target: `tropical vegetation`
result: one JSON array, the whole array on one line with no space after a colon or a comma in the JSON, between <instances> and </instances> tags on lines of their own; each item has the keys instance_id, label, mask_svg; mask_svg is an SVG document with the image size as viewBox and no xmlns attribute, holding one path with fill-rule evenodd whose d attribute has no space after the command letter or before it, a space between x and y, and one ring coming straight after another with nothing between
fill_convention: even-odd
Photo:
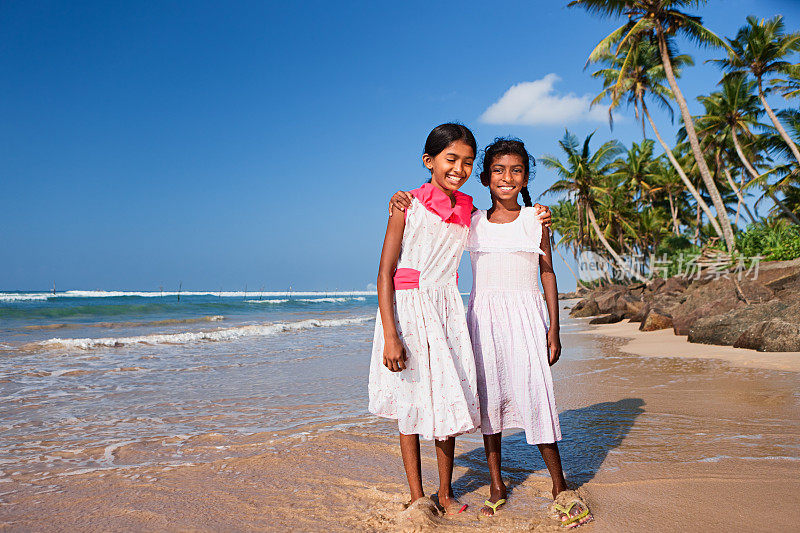
<instances>
[{"instance_id":1,"label":"tropical vegetation","mask_svg":"<svg viewBox=\"0 0 800 533\"><path fill-rule=\"evenodd\" d=\"M752 257L769 260L800 258L800 112L797 108L800 94L800 32L788 32L781 15L766 20L748 16L734 37L718 37L693 10L707 3L703 0L573 0L567 4L602 18L619 18L623 21L588 53L587 67L602 86L592 105L607 105L610 125L619 107L630 107L641 124L642 140L626 147L614 139L593 147L591 133L581 138L567 130L560 142L560 154L543 156L543 165L556 173L557 181L544 193L560 200L553 208L553 227L560 243L575 255L590 250L611 264L616 278L642 280L658 271L675 273L677 261L684 261L687 254L711 256L730 265ZM703 68L719 68L719 85L696 97L702 112L693 116L678 81L685 70L695 65L691 55L678 53L678 38L712 49L717 56ZM679 120L677 135L671 140L650 110L654 107Z\"/></svg>"}]
</instances>

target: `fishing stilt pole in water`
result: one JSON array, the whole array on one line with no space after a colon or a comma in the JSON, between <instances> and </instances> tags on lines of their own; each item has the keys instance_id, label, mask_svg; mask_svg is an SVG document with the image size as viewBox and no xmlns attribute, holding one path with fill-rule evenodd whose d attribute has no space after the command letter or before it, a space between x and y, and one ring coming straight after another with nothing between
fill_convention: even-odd
<instances>
[{"instance_id":1,"label":"fishing stilt pole in water","mask_svg":"<svg viewBox=\"0 0 800 533\"><path fill-rule=\"evenodd\" d=\"M180 296L182 288L182 281L180 281L179 284L179 288L177 296L177 301L180 302Z\"/></svg>"}]
</instances>

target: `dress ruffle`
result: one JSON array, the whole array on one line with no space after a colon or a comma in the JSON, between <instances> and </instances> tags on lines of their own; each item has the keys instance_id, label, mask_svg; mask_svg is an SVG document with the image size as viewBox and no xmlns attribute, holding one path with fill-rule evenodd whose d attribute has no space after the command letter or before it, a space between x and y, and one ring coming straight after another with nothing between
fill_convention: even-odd
<instances>
[{"instance_id":1,"label":"dress ruffle","mask_svg":"<svg viewBox=\"0 0 800 533\"><path fill-rule=\"evenodd\" d=\"M523 207L516 220L508 223L493 223L488 220L487 211L483 210L476 210L471 217L471 228L465 250L471 252L499 253L528 252L545 255L540 246L542 235L542 226L535 213L534 209L530 207Z\"/></svg>"}]
</instances>

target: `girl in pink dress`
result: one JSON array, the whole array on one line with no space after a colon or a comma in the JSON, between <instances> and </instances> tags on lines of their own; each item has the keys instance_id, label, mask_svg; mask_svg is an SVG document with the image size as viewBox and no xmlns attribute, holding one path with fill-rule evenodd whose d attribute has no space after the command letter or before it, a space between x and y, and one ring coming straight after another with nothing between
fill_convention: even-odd
<instances>
[{"instance_id":1,"label":"girl in pink dress","mask_svg":"<svg viewBox=\"0 0 800 533\"><path fill-rule=\"evenodd\" d=\"M449 513L463 512L466 508L455 500L451 486L456 435L476 429L480 421L475 362L465 317L463 302L457 286L457 268L464 249L471 220L472 198L457 191L470 176L476 152L476 144L472 134L464 125L444 124L433 129L426 142L423 162L431 173L431 181L412 192L413 198L404 216L402 211L393 208L388 224L379 267L378 288L379 309L377 314L369 378L369 410L376 415L396 419L399 427L402 457L410 488L412 502L424 496L422 485L419 438L435 439L440 481L438 494L439 504Z\"/></svg>"}]
</instances>

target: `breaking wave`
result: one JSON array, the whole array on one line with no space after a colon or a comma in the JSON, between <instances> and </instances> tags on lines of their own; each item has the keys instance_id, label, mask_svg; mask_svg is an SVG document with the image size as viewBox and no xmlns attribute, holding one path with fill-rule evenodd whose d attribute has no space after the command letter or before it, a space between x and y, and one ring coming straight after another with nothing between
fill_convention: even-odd
<instances>
[{"instance_id":1,"label":"breaking wave","mask_svg":"<svg viewBox=\"0 0 800 533\"><path fill-rule=\"evenodd\" d=\"M68 348L89 349L101 347L121 347L140 344L145 345L176 344L184 344L201 341L226 341L253 336L268 336L282 333L299 331L322 327L335 327L365 323L375 318L370 316L351 318L322 320L318 319L308 319L295 322L240 326L209 331L198 331L164 334L157 334L123 337L83 338L56 338L28 344L23 348Z\"/></svg>"},{"instance_id":2,"label":"breaking wave","mask_svg":"<svg viewBox=\"0 0 800 533\"><path fill-rule=\"evenodd\" d=\"M376 291L357 291L335 292L309 291L283 291L277 292L249 291L116 291L82 290L70 290L56 293L42 292L19 293L13 292L0 292L0 302L6 302L44 300L63 298L104 298L137 297L149 298L181 296L211 296L223 298L237 297L242 298L257 296L271 298L287 297L297 299L301 297L306 298L321 297L314 299L320 301L332 301L325 299L339 297L350 299L359 296L376 296Z\"/></svg>"}]
</instances>

